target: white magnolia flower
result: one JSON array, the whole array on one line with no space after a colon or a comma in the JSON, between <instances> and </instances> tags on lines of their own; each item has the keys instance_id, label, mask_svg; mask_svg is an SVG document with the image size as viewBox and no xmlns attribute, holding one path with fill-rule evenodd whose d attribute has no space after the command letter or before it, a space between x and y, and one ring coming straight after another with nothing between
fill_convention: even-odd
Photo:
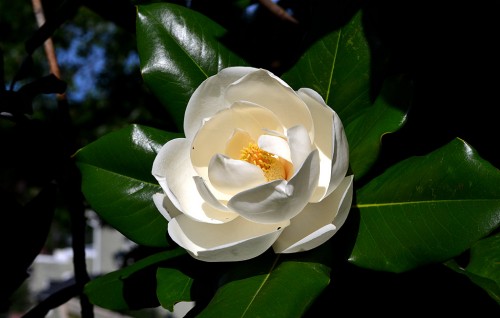
<instances>
[{"instance_id":1,"label":"white magnolia flower","mask_svg":"<svg viewBox=\"0 0 500 318\"><path fill-rule=\"evenodd\" d=\"M352 203L353 175L346 176L349 162L349 149L343 126L338 116L315 91L305 88L295 91L278 77L266 70L247 67L230 67L207 79L196 89L187 106L184 122L185 138L173 139L164 145L155 159L152 172L165 192L153 197L156 206L169 222L168 233L173 240L197 259L205 261L240 261L258 256L272 246L276 253L291 253L309 250L320 245L332 237L345 221Z\"/></svg>"}]
</instances>

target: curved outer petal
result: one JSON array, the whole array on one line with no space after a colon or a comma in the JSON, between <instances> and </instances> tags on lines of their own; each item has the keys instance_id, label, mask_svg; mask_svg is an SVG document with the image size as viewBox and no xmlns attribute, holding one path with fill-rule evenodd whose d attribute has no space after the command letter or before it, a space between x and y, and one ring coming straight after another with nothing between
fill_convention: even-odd
<instances>
[{"instance_id":1,"label":"curved outer petal","mask_svg":"<svg viewBox=\"0 0 500 318\"><path fill-rule=\"evenodd\" d=\"M152 174L157 180L175 207L182 212L199 221L211 223L220 223L228 221L228 213L214 208L206 203L198 192L193 176L197 175L192 167L189 158L189 154L190 142L184 138L177 138L169 141L161 148L153 163Z\"/></svg>"},{"instance_id":2,"label":"curved outer petal","mask_svg":"<svg viewBox=\"0 0 500 318\"><path fill-rule=\"evenodd\" d=\"M287 131L287 135L291 154L291 161L295 167L300 167L309 155L312 150L312 145L306 130L304 127L299 125L292 127ZM321 156L320 158L320 164L321 162Z\"/></svg>"},{"instance_id":3,"label":"curved outer petal","mask_svg":"<svg viewBox=\"0 0 500 318\"><path fill-rule=\"evenodd\" d=\"M169 221L174 217L183 213L177 209L173 204L167 195L161 193L157 193L153 195L153 201L155 205L160 212L165 218L168 222Z\"/></svg>"},{"instance_id":4,"label":"curved outer petal","mask_svg":"<svg viewBox=\"0 0 500 318\"><path fill-rule=\"evenodd\" d=\"M221 192L216 189L209 183L205 182L202 177L197 176L193 178L197 189L200 194L207 203L211 205L215 208L219 210L226 211L231 211L225 204L230 200L232 196ZM234 215L238 216L237 212L232 214L236 214Z\"/></svg>"},{"instance_id":5,"label":"curved outer petal","mask_svg":"<svg viewBox=\"0 0 500 318\"><path fill-rule=\"evenodd\" d=\"M342 181L346 174L349 166L349 148L347 139L342 122L336 113L334 113L334 119L333 123L335 134L332 163L331 178L326 195L330 195L337 187Z\"/></svg>"},{"instance_id":6,"label":"curved outer petal","mask_svg":"<svg viewBox=\"0 0 500 318\"><path fill-rule=\"evenodd\" d=\"M208 78L200 84L191 97L187 106L184 119L184 131L187 139L192 139L202 125L204 119L212 116L219 111L229 107L231 104L225 101L223 93L227 86L248 74L257 70L256 68L248 67L230 67L222 70L217 74Z\"/></svg>"},{"instance_id":7,"label":"curved outer petal","mask_svg":"<svg viewBox=\"0 0 500 318\"><path fill-rule=\"evenodd\" d=\"M348 143L342 123L336 112L326 104L321 96L313 90L306 88L302 88L297 92L301 99L306 103L309 108L313 118L315 126L315 134L316 138L313 142L320 152L320 162L321 170L318 188L311 199L311 202L317 202L321 200L332 192L344 178L347 172L349 163L349 150Z\"/></svg>"},{"instance_id":8,"label":"curved outer petal","mask_svg":"<svg viewBox=\"0 0 500 318\"><path fill-rule=\"evenodd\" d=\"M249 134L252 139L257 140L259 136L265 132L262 128L266 128L279 131L283 131L282 125L277 117L270 110L248 102L235 102L231 107L219 112L204 124L200 129L194 138L191 150L191 161L195 169L200 176L207 180L206 169L214 154L219 153L223 154L226 150L227 142L234 136L236 128Z\"/></svg>"},{"instance_id":9,"label":"curved outer petal","mask_svg":"<svg viewBox=\"0 0 500 318\"><path fill-rule=\"evenodd\" d=\"M317 185L319 174L319 160L318 151L314 150L308 157L298 171L288 182L284 180L276 180L255 188L239 193L229 200L228 207L245 218L252 221L260 223L277 223L291 218L297 215L308 203L309 199Z\"/></svg>"},{"instance_id":10,"label":"curved outer petal","mask_svg":"<svg viewBox=\"0 0 500 318\"><path fill-rule=\"evenodd\" d=\"M228 223L220 224L205 224L192 220L184 215L180 215L171 220L168 225L168 232L170 237L179 245L188 251L194 258L205 261L211 262L240 261L249 259L257 256L265 252L275 241L289 223L289 220L274 224L257 224L242 218L237 218Z\"/></svg>"},{"instance_id":11,"label":"curved outer petal","mask_svg":"<svg viewBox=\"0 0 500 318\"><path fill-rule=\"evenodd\" d=\"M275 253L291 253L305 251L312 249L322 244L332 237L344 223L347 217L351 207L353 194L353 174L344 178L335 191L319 203L311 203L305 207L301 213L291 220L290 226L285 229L273 246Z\"/></svg>"},{"instance_id":12,"label":"curved outer petal","mask_svg":"<svg viewBox=\"0 0 500 318\"><path fill-rule=\"evenodd\" d=\"M293 89L278 77L266 70L261 69L250 73L228 87L225 93L227 101L231 103L241 100L248 101L262 106L272 111L280 120L287 129L297 125L303 125L309 133L312 141L314 140L313 121L309 109Z\"/></svg>"},{"instance_id":13,"label":"curved outer petal","mask_svg":"<svg viewBox=\"0 0 500 318\"><path fill-rule=\"evenodd\" d=\"M242 160L235 160L219 154L217 154L212 159L209 165L208 172L210 183L218 190L227 194L234 195L238 193L252 188L258 186L267 182L263 172L260 167Z\"/></svg>"},{"instance_id":14,"label":"curved outer petal","mask_svg":"<svg viewBox=\"0 0 500 318\"><path fill-rule=\"evenodd\" d=\"M216 189L210 189L201 177L195 176L193 179L197 187L198 191L204 200L209 204L216 209L228 212L230 211L221 201L218 197L215 196L213 192ZM232 220L239 215L235 213L231 213L234 215L231 217L228 215L226 218L226 221ZM227 198L226 202L229 200Z\"/></svg>"}]
</instances>

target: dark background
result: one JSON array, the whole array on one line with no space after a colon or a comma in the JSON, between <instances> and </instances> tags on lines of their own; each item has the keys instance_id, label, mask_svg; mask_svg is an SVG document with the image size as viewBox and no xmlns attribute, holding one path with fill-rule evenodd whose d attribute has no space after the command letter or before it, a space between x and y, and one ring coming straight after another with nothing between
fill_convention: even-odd
<instances>
[{"instance_id":1,"label":"dark background","mask_svg":"<svg viewBox=\"0 0 500 318\"><path fill-rule=\"evenodd\" d=\"M485 1L437 3L433 1L279 1L282 7L291 11L298 24L283 20L261 7L252 14L246 14L236 1L168 1L190 7L205 14L227 28L225 43L254 66L268 69L279 75L289 69L309 46L324 35L348 22L355 12L362 10L366 35L372 51L372 69L374 96L384 77L402 73L414 83L415 99L406 124L400 131L383 137L381 158L370 174L376 175L394 163L410 156L427 154L457 137L463 139L478 151L480 155L498 168L500 164L497 115L498 111L498 24L493 3ZM174 129L164 109L143 83L137 63L127 63L135 51L135 5L152 1L93 0L71 1L43 1L46 18L52 23L52 36L57 49L67 49L77 41L75 55L85 59L80 64L71 59L60 62L63 83L39 80L49 73L43 50L39 45L40 34L29 2L0 0L0 47L3 59L1 70L5 90L0 94L0 111L14 113L13 117L1 116L0 121L0 139L2 143L0 179L3 214L8 214L33 200L39 192L54 180L59 180L64 173L61 169L68 154L109 132L134 122L166 130ZM439 264L402 274L374 273L339 261L339 268L332 268L332 283L307 314L308 317L324 317L323 305L334 306L342 315L364 313L397 316L408 313L425 314L431 312L445 315L462 314L468 310L478 313L499 312L499 306L481 288ZM62 200L57 196L54 220L46 242L34 242L41 248L47 249L66 244L72 228ZM91 44L104 49L104 55L100 56L105 66L103 70L92 72L85 82L89 89L79 100L72 98L79 89L74 80L80 69L92 69ZM66 104L72 127L61 125L60 105L54 93L66 90ZM23 91L23 85L35 83ZM30 56L33 63L25 63ZM15 271L9 267L3 272Z\"/></svg>"}]
</instances>

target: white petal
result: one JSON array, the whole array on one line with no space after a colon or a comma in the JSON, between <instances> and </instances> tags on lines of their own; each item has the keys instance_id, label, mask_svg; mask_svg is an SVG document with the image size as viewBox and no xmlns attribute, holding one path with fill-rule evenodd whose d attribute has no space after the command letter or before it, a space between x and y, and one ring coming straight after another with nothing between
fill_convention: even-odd
<instances>
[{"instance_id":1,"label":"white petal","mask_svg":"<svg viewBox=\"0 0 500 318\"><path fill-rule=\"evenodd\" d=\"M280 137L284 139L285 140L287 139L286 135L280 132L267 129L264 129L265 133L268 135Z\"/></svg>"},{"instance_id":2,"label":"white petal","mask_svg":"<svg viewBox=\"0 0 500 318\"><path fill-rule=\"evenodd\" d=\"M350 175L345 177L341 183L338 186L330 195L343 196L341 200L341 205L338 209L337 215L334 217L333 223L336 227L338 229L343 225L347 218L350 211L352 205L353 193L353 185L354 175ZM334 198L331 199L334 200Z\"/></svg>"},{"instance_id":3,"label":"white petal","mask_svg":"<svg viewBox=\"0 0 500 318\"><path fill-rule=\"evenodd\" d=\"M198 191L204 200L213 207L219 210L225 211L226 212L230 212L229 208L215 196L213 192L201 177L197 176L193 177L193 178L197 187ZM230 219L234 219L237 215L238 214L233 213L231 213L235 215ZM229 216L225 219L229 220Z\"/></svg>"},{"instance_id":4,"label":"white petal","mask_svg":"<svg viewBox=\"0 0 500 318\"><path fill-rule=\"evenodd\" d=\"M275 253L291 253L310 250L322 244L328 240L339 230L346 220L352 204L353 190L353 174L344 178L340 185L328 196L322 201L318 203L311 203L305 207L301 213L291 220L290 226L285 229L273 246Z\"/></svg>"},{"instance_id":5,"label":"white petal","mask_svg":"<svg viewBox=\"0 0 500 318\"><path fill-rule=\"evenodd\" d=\"M184 132L187 138L192 139L201 126L204 119L211 117L216 113L221 110L229 107L231 105L224 99L224 91L228 85L236 81L245 75L257 70L251 67L230 67L222 70L217 74L208 78L195 90L190 99L187 106L184 119Z\"/></svg>"},{"instance_id":6,"label":"white petal","mask_svg":"<svg viewBox=\"0 0 500 318\"><path fill-rule=\"evenodd\" d=\"M169 172L168 171L169 165L170 167L169 160L176 160L172 155L179 151L182 151L184 145L186 140L182 138L171 140L164 145L163 146L155 157L152 168L152 175L155 177L162 188L168 196L173 204L177 210L182 210L181 204L176 197L172 192L169 187L166 176Z\"/></svg>"},{"instance_id":7,"label":"white petal","mask_svg":"<svg viewBox=\"0 0 500 318\"><path fill-rule=\"evenodd\" d=\"M203 174L211 159L217 153L224 154L228 142L234 135L235 128L247 132L253 140L257 140L260 135L264 133L263 128L266 128L279 131L283 131L281 124L277 117L269 110L251 103L245 102L236 102L229 108L219 112L209 120L200 128L193 141L191 152L191 157L192 163L199 175L205 179L209 176Z\"/></svg>"},{"instance_id":8,"label":"white petal","mask_svg":"<svg viewBox=\"0 0 500 318\"><path fill-rule=\"evenodd\" d=\"M313 117L315 130L315 137L314 144L320 152L320 164L321 172L318 187L310 202L317 202L323 199L327 195L331 193L343 179L347 172L349 161L349 149L347 140L341 120L335 111L325 103L322 97L316 91L302 87L297 93L308 106Z\"/></svg>"},{"instance_id":9,"label":"white petal","mask_svg":"<svg viewBox=\"0 0 500 318\"><path fill-rule=\"evenodd\" d=\"M228 207L245 218L260 223L277 223L291 218L297 215L306 205L317 184L319 175L319 160L318 153L315 149L308 157L295 175L288 182L284 180L276 180L255 188L236 194L228 203Z\"/></svg>"},{"instance_id":10,"label":"white petal","mask_svg":"<svg viewBox=\"0 0 500 318\"><path fill-rule=\"evenodd\" d=\"M153 195L153 201L156 207L159 211L165 218L168 222L169 221L174 217L183 213L177 209L172 203L167 195L158 193L157 193Z\"/></svg>"},{"instance_id":11,"label":"white petal","mask_svg":"<svg viewBox=\"0 0 500 318\"><path fill-rule=\"evenodd\" d=\"M153 163L152 173L162 187L174 206L179 210L193 218L203 222L214 223L222 223L227 221L227 212L216 209L206 203L199 193L193 177L197 175L190 163L189 157L190 143L185 137L168 141L160 150Z\"/></svg>"},{"instance_id":12,"label":"white petal","mask_svg":"<svg viewBox=\"0 0 500 318\"><path fill-rule=\"evenodd\" d=\"M287 141L281 137L269 135L263 135L259 137L258 143L258 147L268 152L278 156L290 162L292 162L290 151L290 148Z\"/></svg>"},{"instance_id":13,"label":"white petal","mask_svg":"<svg viewBox=\"0 0 500 318\"><path fill-rule=\"evenodd\" d=\"M233 159L240 159L242 149L248 147L250 143L256 143L252 138L249 133L240 129L235 129L230 139L226 142L226 146L224 154Z\"/></svg>"},{"instance_id":14,"label":"white petal","mask_svg":"<svg viewBox=\"0 0 500 318\"><path fill-rule=\"evenodd\" d=\"M182 215L180 215L168 223L168 232L170 236L177 244L185 249L195 258L203 261L214 262L240 261L249 259L257 256L265 252L275 241L285 227L289 224L289 220L274 224L257 224L241 218L237 218L228 223L220 224L204 224L193 220Z\"/></svg>"},{"instance_id":15,"label":"white petal","mask_svg":"<svg viewBox=\"0 0 500 318\"><path fill-rule=\"evenodd\" d=\"M344 130L343 125L340 119L336 113L334 113L334 126L335 134L332 164L331 176L330 181L326 195L328 195L337 188L337 187L343 179L347 172L349 165L349 148L347 138Z\"/></svg>"},{"instance_id":16,"label":"white petal","mask_svg":"<svg viewBox=\"0 0 500 318\"><path fill-rule=\"evenodd\" d=\"M312 150L312 145L308 135L307 131L304 126L301 125L292 127L287 131L287 135L290 149L291 153L291 159L294 166L300 167L309 155Z\"/></svg>"},{"instance_id":17,"label":"white petal","mask_svg":"<svg viewBox=\"0 0 500 318\"><path fill-rule=\"evenodd\" d=\"M240 160L235 160L219 154L216 154L210 162L208 170L208 176L211 184L218 190L230 195L234 195L238 193L266 183L267 181L261 168L253 164Z\"/></svg>"},{"instance_id":18,"label":"white petal","mask_svg":"<svg viewBox=\"0 0 500 318\"><path fill-rule=\"evenodd\" d=\"M230 85L226 91L226 99L230 102L234 102L239 100L243 100L255 103L271 110L281 121L286 128L289 128L298 125L303 125L309 131L312 140L314 138L313 123L311 115L307 107L292 88L278 77L268 71L260 69L254 72L249 73L236 82Z\"/></svg>"}]
</instances>

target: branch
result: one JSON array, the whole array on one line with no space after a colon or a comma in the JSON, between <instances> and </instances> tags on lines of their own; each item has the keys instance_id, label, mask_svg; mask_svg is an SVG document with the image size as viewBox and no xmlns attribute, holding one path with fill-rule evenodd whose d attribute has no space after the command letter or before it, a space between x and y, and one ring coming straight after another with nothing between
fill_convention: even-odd
<instances>
[{"instance_id":1,"label":"branch","mask_svg":"<svg viewBox=\"0 0 500 318\"><path fill-rule=\"evenodd\" d=\"M60 306L79 294L80 291L76 283L74 283L57 291L53 293L44 300L24 314L22 318L31 318L46 317L49 311Z\"/></svg>"},{"instance_id":2,"label":"branch","mask_svg":"<svg viewBox=\"0 0 500 318\"><path fill-rule=\"evenodd\" d=\"M44 43L44 48L47 59L49 64L50 72L56 76L59 80L61 78L60 71L55 52L52 39L50 36ZM33 9L34 11L38 26L39 28L45 24L45 18L42 6L41 0L32 0ZM65 99L65 93L61 94L57 94L58 99Z\"/></svg>"},{"instance_id":3,"label":"branch","mask_svg":"<svg viewBox=\"0 0 500 318\"><path fill-rule=\"evenodd\" d=\"M273 14L281 19L297 24L298 24L298 22L295 18L290 15L280 6L276 4L271 0L259 0L259 3L265 7Z\"/></svg>"}]
</instances>

